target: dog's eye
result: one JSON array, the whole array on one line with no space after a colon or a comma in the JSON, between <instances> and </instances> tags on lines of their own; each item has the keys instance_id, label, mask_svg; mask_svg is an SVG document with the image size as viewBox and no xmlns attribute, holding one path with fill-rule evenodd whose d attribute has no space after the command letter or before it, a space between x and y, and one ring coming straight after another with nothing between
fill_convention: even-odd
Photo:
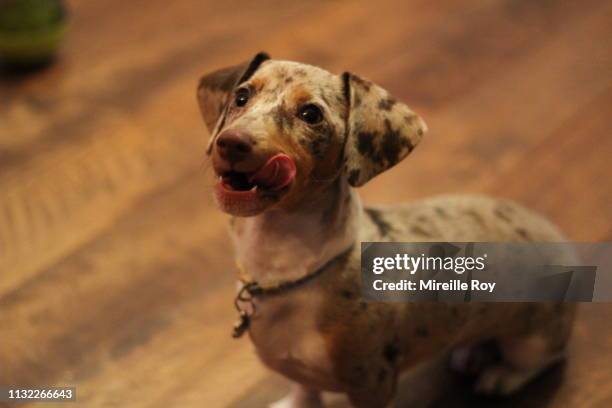
<instances>
[{"instance_id":1,"label":"dog's eye","mask_svg":"<svg viewBox=\"0 0 612 408\"><path fill-rule=\"evenodd\" d=\"M236 90L235 97L235 102L236 106L241 107L245 106L247 103L249 99L250 95L250 90L247 88L240 88Z\"/></svg>"},{"instance_id":2,"label":"dog's eye","mask_svg":"<svg viewBox=\"0 0 612 408\"><path fill-rule=\"evenodd\" d=\"M322 121L323 115L320 108L313 104L307 104L303 106L298 110L298 115L301 120L311 125L315 125Z\"/></svg>"}]
</instances>

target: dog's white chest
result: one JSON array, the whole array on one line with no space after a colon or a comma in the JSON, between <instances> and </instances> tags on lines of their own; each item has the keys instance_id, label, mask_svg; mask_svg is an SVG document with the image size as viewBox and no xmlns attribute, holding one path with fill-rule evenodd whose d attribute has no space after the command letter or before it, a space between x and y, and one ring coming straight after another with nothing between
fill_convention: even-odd
<instances>
[{"instance_id":1,"label":"dog's white chest","mask_svg":"<svg viewBox=\"0 0 612 408\"><path fill-rule=\"evenodd\" d=\"M328 389L337 387L334 379L332 361L328 353L328 347L322 334L317 327L317 312L319 308L320 300L318 296L308 293L293 293L288 296L282 296L257 302L256 307L257 311L251 322L250 335L259 356L264 363L273 369L299 382Z\"/></svg>"}]
</instances>

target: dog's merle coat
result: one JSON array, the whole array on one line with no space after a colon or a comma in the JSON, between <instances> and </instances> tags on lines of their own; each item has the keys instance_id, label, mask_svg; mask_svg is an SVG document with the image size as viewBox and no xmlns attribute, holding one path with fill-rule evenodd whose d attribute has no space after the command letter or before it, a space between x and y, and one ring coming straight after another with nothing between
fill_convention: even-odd
<instances>
[{"instance_id":1,"label":"dog's merle coat","mask_svg":"<svg viewBox=\"0 0 612 408\"><path fill-rule=\"evenodd\" d=\"M558 241L564 238L556 228L537 215L513 203L481 197L445 196L388 208L362 208L354 190L412 153L427 129L422 119L382 88L349 72L338 76L309 65L271 59L262 52L247 63L216 71L203 77L198 88L198 101L212 140L207 150L218 174L229 166L218 155L215 141L223 131L238 129L248 133L252 151L247 159L231 164L233 171L250 173L274 154L285 153L294 161L298 172L291 185L282 191L263 194L254 205L227 201L220 203L222 210L234 215L232 230L238 260L253 279L263 284L299 279L317 269L352 244L367 241ZM384 407L393 399L399 373L449 347L458 347L453 360L457 368L472 369L470 346L494 338L503 359L480 370L476 388L482 392L511 393L561 356L570 333L574 312L573 305L533 304L528 303L488 304L366 303L360 299L359 244L350 254L334 261L329 270L300 287L277 296L256 299L257 310L249 334L263 362L301 385L298 390L276 406L309 407L321 405L317 393L324 390L346 392L355 407ZM316 105L322 114L322 120L310 125L299 118L305 105ZM238 88L247 90L250 98L244 107L233 102Z\"/></svg>"}]
</instances>

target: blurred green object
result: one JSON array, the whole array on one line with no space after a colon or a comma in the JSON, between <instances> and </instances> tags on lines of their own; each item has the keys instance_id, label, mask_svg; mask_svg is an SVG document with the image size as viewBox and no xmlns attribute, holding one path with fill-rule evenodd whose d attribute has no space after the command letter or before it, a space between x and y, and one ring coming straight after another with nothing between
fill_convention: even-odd
<instances>
[{"instance_id":1,"label":"blurred green object","mask_svg":"<svg viewBox=\"0 0 612 408\"><path fill-rule=\"evenodd\" d=\"M0 61L6 65L18 67L30 67L46 63L52 59L60 45L67 27L67 19L66 10L62 0L0 0Z\"/></svg>"}]
</instances>

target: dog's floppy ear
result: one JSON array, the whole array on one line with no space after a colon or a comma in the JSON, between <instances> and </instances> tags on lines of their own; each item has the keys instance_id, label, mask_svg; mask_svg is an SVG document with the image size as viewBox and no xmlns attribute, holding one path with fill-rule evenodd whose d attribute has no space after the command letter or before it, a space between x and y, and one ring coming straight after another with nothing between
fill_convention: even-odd
<instances>
[{"instance_id":1,"label":"dog's floppy ear","mask_svg":"<svg viewBox=\"0 0 612 408\"><path fill-rule=\"evenodd\" d=\"M249 79L263 62L271 58L265 52L260 52L247 62L217 70L203 76L200 80L197 92L198 104L206 125L211 135L213 135L218 123L223 115L229 97L236 86Z\"/></svg>"},{"instance_id":2,"label":"dog's floppy ear","mask_svg":"<svg viewBox=\"0 0 612 408\"><path fill-rule=\"evenodd\" d=\"M349 182L352 186L359 187L375 176L396 164L411 152L421 139L423 134L427 131L427 127L423 120L407 106L397 101L386 91L380 87L353 74L346 72L342 76L345 95L348 105L347 135L345 149L345 168Z\"/></svg>"}]
</instances>

